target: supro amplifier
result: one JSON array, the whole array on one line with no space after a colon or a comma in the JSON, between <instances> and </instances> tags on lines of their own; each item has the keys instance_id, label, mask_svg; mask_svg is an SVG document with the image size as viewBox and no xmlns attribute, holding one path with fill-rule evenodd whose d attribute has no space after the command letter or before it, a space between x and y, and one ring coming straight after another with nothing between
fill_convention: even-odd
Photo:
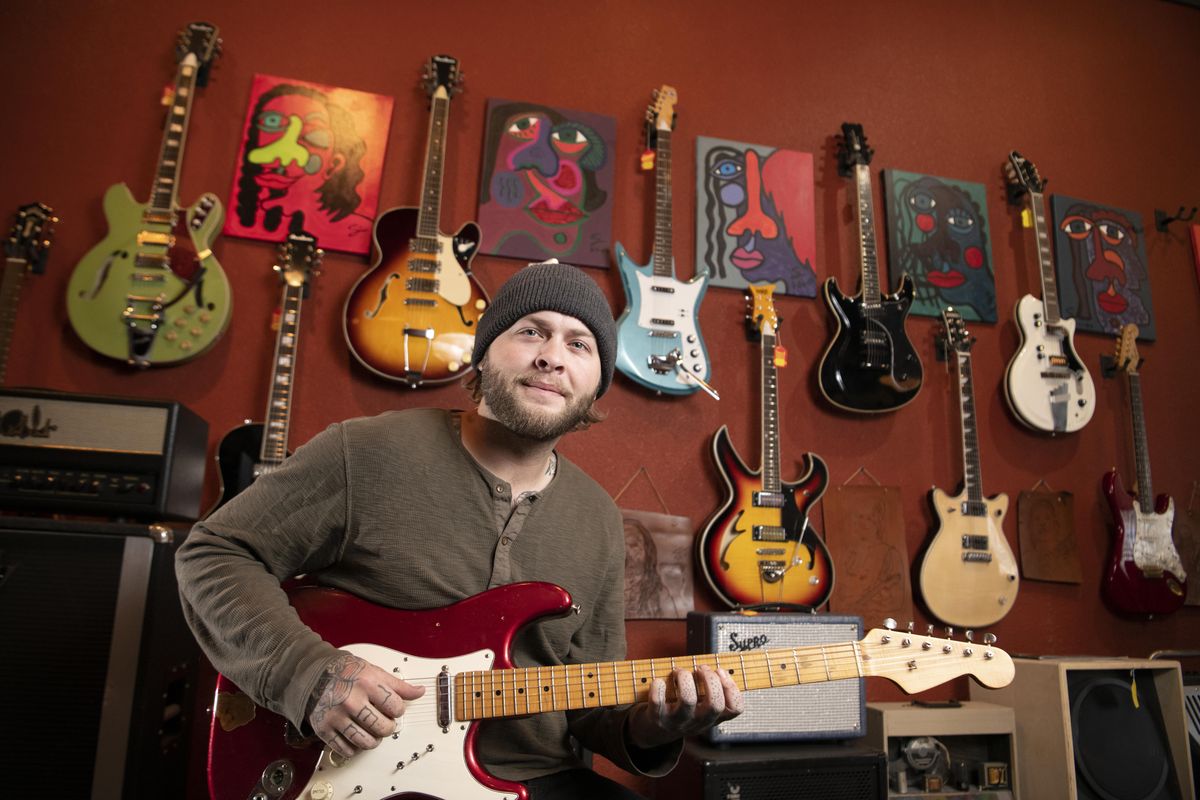
<instances>
[{"instance_id":1,"label":"supro amplifier","mask_svg":"<svg viewBox=\"0 0 1200 800\"><path fill-rule=\"evenodd\" d=\"M204 476L208 426L204 420L178 402L76 394L34 389L1 389L0 394L0 508L30 511L80 513L144 519L194 519L198 516Z\"/></svg>"},{"instance_id":2,"label":"supro amplifier","mask_svg":"<svg viewBox=\"0 0 1200 800\"><path fill-rule=\"evenodd\" d=\"M832 740L859 737L866 733L864 679L858 678L823 683L775 688L745 694L745 712L708 730L704 737L711 743L746 742L776 742L802 740ZM778 612L753 614L690 612L687 619L688 650L691 654L725 653L777 648L786 648L856 641L862 637L862 617Z\"/></svg>"}]
</instances>

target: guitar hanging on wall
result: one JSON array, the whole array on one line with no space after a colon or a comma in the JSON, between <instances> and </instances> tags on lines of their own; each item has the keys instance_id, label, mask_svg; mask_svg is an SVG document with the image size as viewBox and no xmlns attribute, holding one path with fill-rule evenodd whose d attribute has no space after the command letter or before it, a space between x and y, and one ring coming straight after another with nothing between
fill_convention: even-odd
<instances>
[{"instance_id":1,"label":"guitar hanging on wall","mask_svg":"<svg viewBox=\"0 0 1200 800\"><path fill-rule=\"evenodd\" d=\"M837 324L836 334L823 355L819 369L819 386L827 400L843 410L866 413L893 411L912 401L920 391L923 374L922 365L905 331L905 324L914 296L914 282L907 273L902 274L896 291L891 294L881 294L878 271L870 165L873 152L868 146L860 124L844 123L838 143L839 174L855 179L861 278L859 294L848 298L839 289L835 277L825 280L823 292L826 303Z\"/></svg>"},{"instance_id":2,"label":"guitar hanging on wall","mask_svg":"<svg viewBox=\"0 0 1200 800\"><path fill-rule=\"evenodd\" d=\"M223 222L223 206L213 193L205 193L186 210L178 206L178 185L191 110L196 88L206 85L208 72L221 47L215 25L193 22L180 36L177 69L161 143L155 179L149 203L137 204L125 183L113 185L105 194L103 205L110 233L82 258L71 275L66 293L70 323L84 343L100 354L140 367L175 364L194 358L209 349L225 331L232 311L229 281L210 248Z\"/></svg>"},{"instance_id":3,"label":"guitar hanging on wall","mask_svg":"<svg viewBox=\"0 0 1200 800\"><path fill-rule=\"evenodd\" d=\"M746 324L752 336L761 340L762 397L762 468L751 472L731 445L727 426L722 426L713 438L712 453L727 490L725 502L706 524L697 544L701 568L711 587L729 606L758 605L793 605L814 608L826 603L832 591L834 574L829 552L808 521L808 511L819 499L827 486L828 472L824 461L811 452L803 454L801 478L791 483L781 481L777 367L786 360L783 348L777 345L778 318L772 302L773 284L749 285L753 304Z\"/></svg>"},{"instance_id":4,"label":"guitar hanging on wall","mask_svg":"<svg viewBox=\"0 0 1200 800\"><path fill-rule=\"evenodd\" d=\"M655 176L655 229L653 253L650 263L642 268L634 263L620 242L615 247L617 263L628 303L618 320L618 344L616 368L640 385L664 394L687 395L701 388L717 397L708 385L709 365L706 347L700 333L697 316L698 308L707 288L707 275L698 275L686 283L675 278L672 242L672 132L675 124L677 93L673 87L664 85L654 92L654 104L647 109L646 146L653 149Z\"/></svg>"},{"instance_id":5,"label":"guitar hanging on wall","mask_svg":"<svg viewBox=\"0 0 1200 800\"><path fill-rule=\"evenodd\" d=\"M262 423L247 422L227 432L218 445L217 461L221 492L209 515L239 494L261 475L277 469L289 454L288 441L303 299L307 299L314 275L318 274L323 252L317 248L316 238L304 233L289 235L280 248L280 262L273 267L279 274L282 285L277 331L265 419Z\"/></svg>"},{"instance_id":6,"label":"guitar hanging on wall","mask_svg":"<svg viewBox=\"0 0 1200 800\"><path fill-rule=\"evenodd\" d=\"M1114 521L1115 535L1109 561L1102 582L1103 596L1116 610L1133 614L1167 614L1178 610L1187 598L1186 573L1173 541L1174 500L1166 494L1153 495L1139 372L1139 358L1136 346L1138 327L1129 323L1120 330L1115 358L1117 368L1127 376L1129 390L1137 480L1135 496L1126 491L1116 468L1103 476L1102 487Z\"/></svg>"},{"instance_id":7,"label":"guitar hanging on wall","mask_svg":"<svg viewBox=\"0 0 1200 800\"><path fill-rule=\"evenodd\" d=\"M1074 432L1086 425L1093 415L1096 395L1092 378L1074 346L1075 320L1060 316L1057 288L1047 229L1043 191L1045 184L1034 163L1012 150L1005 165L1010 201L1015 201L1027 194L1037 243L1042 287L1042 300L1026 293L1014 307L1014 317L1021 335L1022 344L1009 363L1005 379L1005 395L1015 416L1027 427L1047 433Z\"/></svg>"},{"instance_id":8,"label":"guitar hanging on wall","mask_svg":"<svg viewBox=\"0 0 1200 800\"><path fill-rule=\"evenodd\" d=\"M454 381L472 368L471 360L477 323L489 299L469 268L481 240L479 227L473 222L466 223L451 237L439 232L448 115L452 96L462 85L456 58L437 54L426 65L423 82L431 101L431 108L420 207L395 207L377 217L372 235L377 254L373 267L360 277L348 295L343 313L343 332L350 351L361 364L376 375L414 388Z\"/></svg>"},{"instance_id":9,"label":"guitar hanging on wall","mask_svg":"<svg viewBox=\"0 0 1200 800\"><path fill-rule=\"evenodd\" d=\"M936 618L947 624L974 627L993 624L1006 616L1012 608L1019 586L1018 566L1003 531L1003 520L1008 507L1008 496L1002 493L987 499L983 494L977 423L970 352L973 342L958 311L947 307L943 312L947 358L955 359L959 393L959 403L964 465L964 487L959 495L951 497L936 487L931 492L932 503L939 520L939 527L924 556L920 569L920 588L926 604Z\"/></svg>"},{"instance_id":10,"label":"guitar hanging on wall","mask_svg":"<svg viewBox=\"0 0 1200 800\"><path fill-rule=\"evenodd\" d=\"M31 203L19 208L16 213L14 223L4 244L6 262L0 281L0 386L5 385L15 319L21 291L27 274L39 275L44 273L55 225L59 220L54 216L51 208L41 203Z\"/></svg>"},{"instance_id":11,"label":"guitar hanging on wall","mask_svg":"<svg viewBox=\"0 0 1200 800\"><path fill-rule=\"evenodd\" d=\"M537 620L570 613L572 598L564 589L548 583L507 584L440 609L407 612L376 605L335 589L308 586L289 593L300 620L328 642L426 689L420 698L408 702L395 734L349 759L338 757L314 737L304 738L288 721L255 703L224 675L218 678L209 742L208 783L212 800L343 798L378 800L396 797L459 800L527 800L526 786L489 774L475 752L481 721L645 702L651 681L678 668L693 670L703 664L726 673L743 692L866 677L886 678L908 693L920 692L966 674L992 689L1011 683L1015 664L988 633L980 644L884 629L871 629L862 640L799 647L558 666L514 668L509 648L523 627Z\"/></svg>"}]
</instances>

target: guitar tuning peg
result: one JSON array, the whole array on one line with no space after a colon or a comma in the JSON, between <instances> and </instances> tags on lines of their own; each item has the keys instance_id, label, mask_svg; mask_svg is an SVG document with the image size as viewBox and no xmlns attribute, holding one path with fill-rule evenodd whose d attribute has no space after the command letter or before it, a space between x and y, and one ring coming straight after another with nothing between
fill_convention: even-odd
<instances>
[{"instance_id":1,"label":"guitar tuning peg","mask_svg":"<svg viewBox=\"0 0 1200 800\"><path fill-rule=\"evenodd\" d=\"M910 620L907 624L907 631L909 634L913 633L914 626L914 622Z\"/></svg>"},{"instance_id":2,"label":"guitar tuning peg","mask_svg":"<svg viewBox=\"0 0 1200 800\"><path fill-rule=\"evenodd\" d=\"M967 630L964 635L967 642L973 642L974 630Z\"/></svg>"},{"instance_id":3,"label":"guitar tuning peg","mask_svg":"<svg viewBox=\"0 0 1200 800\"><path fill-rule=\"evenodd\" d=\"M953 627L947 625L946 630L946 639L952 639L954 631Z\"/></svg>"},{"instance_id":4,"label":"guitar tuning peg","mask_svg":"<svg viewBox=\"0 0 1200 800\"><path fill-rule=\"evenodd\" d=\"M883 620L883 624L886 629L890 631L895 630L897 624L895 619L889 617Z\"/></svg>"},{"instance_id":5,"label":"guitar tuning peg","mask_svg":"<svg viewBox=\"0 0 1200 800\"><path fill-rule=\"evenodd\" d=\"M927 635L929 636L933 636L934 626L933 624L929 624L928 626L927 624Z\"/></svg>"},{"instance_id":6,"label":"guitar tuning peg","mask_svg":"<svg viewBox=\"0 0 1200 800\"><path fill-rule=\"evenodd\" d=\"M997 637L991 633L986 633L983 640L985 644L990 645L994 644L997 640Z\"/></svg>"},{"instance_id":7,"label":"guitar tuning peg","mask_svg":"<svg viewBox=\"0 0 1200 800\"><path fill-rule=\"evenodd\" d=\"M657 88L652 90L652 98L656 100L660 99L659 98L659 88L658 90Z\"/></svg>"}]
</instances>

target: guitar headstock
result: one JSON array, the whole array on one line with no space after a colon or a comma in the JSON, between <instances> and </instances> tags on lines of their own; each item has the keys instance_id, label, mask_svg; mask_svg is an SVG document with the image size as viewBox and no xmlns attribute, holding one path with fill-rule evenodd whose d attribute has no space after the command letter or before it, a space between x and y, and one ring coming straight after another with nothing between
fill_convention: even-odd
<instances>
[{"instance_id":1,"label":"guitar headstock","mask_svg":"<svg viewBox=\"0 0 1200 800\"><path fill-rule=\"evenodd\" d=\"M449 99L462 90L464 75L459 69L459 64L456 58L446 55L434 55L426 64L422 73L422 86L429 97L434 98L444 91L445 98Z\"/></svg>"},{"instance_id":2,"label":"guitar headstock","mask_svg":"<svg viewBox=\"0 0 1200 800\"><path fill-rule=\"evenodd\" d=\"M321 273L319 269L323 256L323 251L317 248L317 239L306 233L294 233L288 235L287 240L279 246L279 263L273 266L285 284L295 287L303 287L307 296L311 278Z\"/></svg>"},{"instance_id":3,"label":"guitar headstock","mask_svg":"<svg viewBox=\"0 0 1200 800\"><path fill-rule=\"evenodd\" d=\"M38 202L22 206L17 210L14 221L4 245L6 258L25 261L34 274L43 274L54 232L54 226L59 220L47 205Z\"/></svg>"},{"instance_id":4,"label":"guitar headstock","mask_svg":"<svg viewBox=\"0 0 1200 800\"><path fill-rule=\"evenodd\" d=\"M1137 374L1140 361L1140 357L1137 350L1136 341L1140 331L1136 324L1128 323L1123 326L1118 336L1114 359L1117 369L1132 375Z\"/></svg>"},{"instance_id":5,"label":"guitar headstock","mask_svg":"<svg viewBox=\"0 0 1200 800\"><path fill-rule=\"evenodd\" d=\"M873 149L868 146L862 125L857 123L843 123L841 127L842 133L837 139L838 173L844 177L853 176L856 166L865 166L869 165L873 156Z\"/></svg>"},{"instance_id":6,"label":"guitar headstock","mask_svg":"<svg viewBox=\"0 0 1200 800\"><path fill-rule=\"evenodd\" d=\"M968 641L960 641L887 629L873 629L858 643L862 653L865 673L889 679L909 694L924 691L958 677L969 675L982 685L992 688L1006 687L1014 678L1015 668L1011 658L1006 652L994 646L995 637L990 634L985 635L982 643L972 642L973 632L967 632Z\"/></svg>"},{"instance_id":7,"label":"guitar headstock","mask_svg":"<svg viewBox=\"0 0 1200 800\"><path fill-rule=\"evenodd\" d=\"M1043 193L1047 180L1042 178L1035 164L1013 149L1009 155L1005 168L1009 202L1016 203L1027 193Z\"/></svg>"},{"instance_id":8,"label":"guitar headstock","mask_svg":"<svg viewBox=\"0 0 1200 800\"><path fill-rule=\"evenodd\" d=\"M176 51L177 61L182 62L193 56L198 70L196 82L198 86L206 85L210 67L221 52L222 42L218 35L218 28L210 23L204 22L194 22L179 33Z\"/></svg>"},{"instance_id":9,"label":"guitar headstock","mask_svg":"<svg viewBox=\"0 0 1200 800\"><path fill-rule=\"evenodd\" d=\"M659 88L652 91L653 102L646 109L646 136L648 146L653 146L657 131L664 131L671 132L674 128L677 116L675 108L678 98L677 92L674 87L664 84Z\"/></svg>"},{"instance_id":10,"label":"guitar headstock","mask_svg":"<svg viewBox=\"0 0 1200 800\"><path fill-rule=\"evenodd\" d=\"M966 328L965 323L960 314L953 307L945 307L942 312L945 340L948 350L953 350L960 353L968 353L974 345L974 338Z\"/></svg>"},{"instance_id":11,"label":"guitar headstock","mask_svg":"<svg viewBox=\"0 0 1200 800\"><path fill-rule=\"evenodd\" d=\"M779 328L779 321L772 298L775 287L775 283L749 284L750 293L747 297L748 309L746 322L749 336L753 339L757 339L764 335L774 335Z\"/></svg>"}]
</instances>

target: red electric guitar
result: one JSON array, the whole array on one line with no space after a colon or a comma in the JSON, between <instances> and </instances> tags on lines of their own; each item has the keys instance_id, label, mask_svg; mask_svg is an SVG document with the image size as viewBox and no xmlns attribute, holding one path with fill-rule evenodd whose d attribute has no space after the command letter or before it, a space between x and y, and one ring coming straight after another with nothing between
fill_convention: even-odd
<instances>
[{"instance_id":1,"label":"red electric guitar","mask_svg":"<svg viewBox=\"0 0 1200 800\"><path fill-rule=\"evenodd\" d=\"M813 453L804 453L800 480L792 483L782 482L780 464L777 365L783 350L775 345L779 321L772 302L773 284L750 285L752 305L747 322L752 337L761 339L762 397L762 470L751 471L733 448L725 425L713 436L712 453L727 489L726 501L712 517L697 541L700 565L711 587L728 605L796 605L814 608L827 602L833 587L833 568L827 548L808 523L807 512L824 492L829 477L825 463Z\"/></svg>"},{"instance_id":2,"label":"red electric guitar","mask_svg":"<svg viewBox=\"0 0 1200 800\"><path fill-rule=\"evenodd\" d=\"M1102 478L1102 487L1112 514L1116 533L1110 558L1102 584L1103 596L1115 610L1132 614L1166 614L1179 610L1186 597L1186 573L1172 539L1174 502L1167 494L1158 495L1151 508L1152 488L1136 349L1137 325L1126 324L1120 333L1115 357L1117 368L1127 374L1132 415L1134 446L1137 473L1136 496L1131 496L1124 488L1117 470L1113 469Z\"/></svg>"},{"instance_id":3,"label":"red electric guitar","mask_svg":"<svg viewBox=\"0 0 1200 800\"><path fill-rule=\"evenodd\" d=\"M396 733L377 748L346 759L333 755L316 739L302 739L286 720L256 705L223 675L218 681L208 760L209 790L213 800L325 798L377 800L399 796L456 800L527 800L525 786L489 775L475 754L479 721L577 709L623 705L646 700L649 682L678 668L696 669L702 664L727 672L743 691L873 676L891 680L907 692L918 692L965 674L990 687L1006 686L1015 674L1012 661L989 634L980 645L875 628L861 641L791 648L548 667L513 668L509 648L522 627L541 618L570 614L573 599L564 589L547 583L519 583L502 586L435 611L401 611L381 607L334 589L310 586L291 591L291 602L301 620L329 642L427 689L422 697L409 703Z\"/></svg>"}]
</instances>

